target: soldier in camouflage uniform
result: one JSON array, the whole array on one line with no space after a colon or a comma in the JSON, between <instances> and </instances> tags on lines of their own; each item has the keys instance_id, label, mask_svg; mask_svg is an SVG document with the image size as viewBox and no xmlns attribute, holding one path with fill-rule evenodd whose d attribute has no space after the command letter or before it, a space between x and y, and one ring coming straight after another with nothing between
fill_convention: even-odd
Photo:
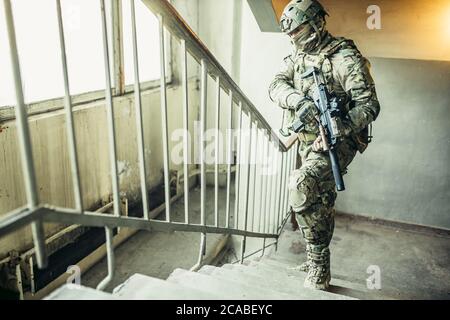
<instances>
[{"instance_id":1,"label":"soldier in camouflage uniform","mask_svg":"<svg viewBox=\"0 0 450 320\"><path fill-rule=\"evenodd\" d=\"M312 77L301 77L309 68L315 67L321 70L330 94L344 99L342 106L345 115L340 129L344 136L337 148L337 153L343 174L358 151L362 153L366 148L369 141L368 127L378 116L380 109L373 80L370 74L368 61L359 52L353 41L334 37L327 32L325 18L327 13L317 0L296 0L290 2L285 9L280 21L282 31L290 36L293 46L293 53L284 59L282 68L270 85L269 92L271 100L277 103L285 111L283 132L288 132L293 120L301 114L306 129L298 133L300 142L299 153L301 160L301 167L291 173L289 184L289 200L291 209L294 213L306 243L307 261L298 268L308 273L304 283L305 287L326 290L331 279L330 268L330 252L329 247L334 229L334 204L337 195L328 153L323 152L317 121L317 109L313 101L316 90Z\"/></svg>"}]
</instances>

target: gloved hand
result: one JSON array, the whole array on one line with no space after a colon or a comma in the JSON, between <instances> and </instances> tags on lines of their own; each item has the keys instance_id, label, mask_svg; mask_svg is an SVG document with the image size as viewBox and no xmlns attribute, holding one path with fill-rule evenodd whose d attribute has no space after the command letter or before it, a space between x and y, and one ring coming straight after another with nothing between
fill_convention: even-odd
<instances>
[{"instance_id":1,"label":"gloved hand","mask_svg":"<svg viewBox=\"0 0 450 320\"><path fill-rule=\"evenodd\" d=\"M299 103L298 110L296 113L296 118L303 122L304 124L308 124L313 122L316 121L316 117L320 114L316 106L312 100L308 98L305 98Z\"/></svg>"},{"instance_id":2,"label":"gloved hand","mask_svg":"<svg viewBox=\"0 0 450 320\"><path fill-rule=\"evenodd\" d=\"M322 141L322 138L320 134L313 143L312 148L314 152L322 152L324 148Z\"/></svg>"},{"instance_id":3,"label":"gloved hand","mask_svg":"<svg viewBox=\"0 0 450 320\"><path fill-rule=\"evenodd\" d=\"M347 137L353 132L353 128L351 127L350 122L348 119L342 119L340 122L340 127L339 129L343 137Z\"/></svg>"}]
</instances>

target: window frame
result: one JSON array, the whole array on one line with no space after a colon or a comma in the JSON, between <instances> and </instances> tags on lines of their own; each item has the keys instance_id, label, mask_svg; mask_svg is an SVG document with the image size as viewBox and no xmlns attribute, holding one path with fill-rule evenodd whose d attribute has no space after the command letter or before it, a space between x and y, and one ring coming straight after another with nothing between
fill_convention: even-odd
<instances>
[{"instance_id":1,"label":"window frame","mask_svg":"<svg viewBox=\"0 0 450 320\"><path fill-rule=\"evenodd\" d=\"M123 50L123 32L122 5L120 1L112 1L113 5L111 6L112 30L113 51L111 55L112 68L113 72L111 75L114 79L114 84L111 88L113 97L118 97L134 93L134 84L125 85ZM27 110L29 116L57 111L64 108L64 96L34 102L26 104ZM166 84L169 85L173 84L173 62L172 39L170 33L164 30L165 53L166 69ZM71 95L72 103L73 107L105 99L105 89ZM15 119L15 105L0 105L0 123L6 121ZM153 80L140 82L140 88L142 92L159 88L161 83L161 78Z\"/></svg>"}]
</instances>

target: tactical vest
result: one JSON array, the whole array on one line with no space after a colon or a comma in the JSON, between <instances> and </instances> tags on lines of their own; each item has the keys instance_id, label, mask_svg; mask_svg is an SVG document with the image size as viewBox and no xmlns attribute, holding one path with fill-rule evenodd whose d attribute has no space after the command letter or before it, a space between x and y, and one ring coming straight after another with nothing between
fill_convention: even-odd
<instances>
[{"instance_id":1,"label":"tactical vest","mask_svg":"<svg viewBox=\"0 0 450 320\"><path fill-rule=\"evenodd\" d=\"M351 109L351 100L348 96L337 79L333 78L333 67L330 59L332 55L338 52L343 55L353 55L355 51L359 52L353 41L343 38L334 38L317 54L308 54L301 52L295 52L291 57L294 63L294 77L293 82L294 86L303 97L312 97L314 88L314 77L302 78L302 74L312 67L314 67L322 71L323 76L330 94L341 98L344 102L342 105L344 115ZM351 136L358 146L358 150L362 153L366 149L371 137L370 138L366 127L360 134ZM284 124L286 128L290 126L295 119L295 110L286 110L284 116ZM318 134L318 126L313 124L309 124L304 128L307 134Z\"/></svg>"}]
</instances>

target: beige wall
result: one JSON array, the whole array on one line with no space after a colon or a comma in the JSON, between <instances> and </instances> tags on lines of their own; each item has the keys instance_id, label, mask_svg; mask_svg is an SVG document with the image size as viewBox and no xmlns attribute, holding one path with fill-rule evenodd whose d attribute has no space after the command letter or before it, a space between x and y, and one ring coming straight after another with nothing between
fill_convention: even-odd
<instances>
[{"instance_id":1,"label":"beige wall","mask_svg":"<svg viewBox=\"0 0 450 320\"><path fill-rule=\"evenodd\" d=\"M29 123L39 191L40 202L65 207L73 207L73 193L65 130L65 119L62 110L38 116L31 117ZM84 206L88 209L102 199L107 199L111 193L111 187L106 114L104 100L82 106L74 112ZM140 190L135 116L133 95L114 98L118 165L120 172L120 190L122 195L133 201L140 199ZM26 203L18 149L15 123L11 121L2 124L3 129L0 134L0 145L2 149L0 157L0 216ZM163 155L162 149L160 105L160 90L151 90L143 93L142 101L147 177L147 185L149 189L162 182ZM182 128L182 92L179 86L168 89L169 135L175 128ZM28 228L20 232L4 238L0 239L0 258L10 250L20 250L31 247L31 233ZM193 132L193 122L198 116L198 94L195 81L191 81L189 87L191 132ZM46 229L48 235L60 229L58 225L48 225ZM173 164L170 169L177 169ZM172 140L171 147L176 143Z\"/></svg>"},{"instance_id":2,"label":"beige wall","mask_svg":"<svg viewBox=\"0 0 450 320\"><path fill-rule=\"evenodd\" d=\"M450 82L449 61L439 61L382 58L369 57L373 66L372 70L381 104L381 116L374 125L375 140L364 155L358 155L345 178L348 190L338 196L337 209L345 212L446 228L450 228L450 221L447 208L449 193L449 175L448 164L450 128L449 123L449 94ZM281 126L282 112L268 97L268 87L274 76L279 70L284 57L290 54L292 49L288 38L279 33L262 33L248 4L244 0L242 16L242 39L240 84L242 89L276 131ZM369 37L365 38L356 31L342 29L340 35L350 38L355 37L357 45L361 48L369 47L374 40ZM329 10L336 20L339 15L348 20L352 17L341 11L353 1L333 1L337 5ZM222 32L231 32L231 23L224 23L223 18L217 22L214 11L201 17L204 24L229 26ZM384 22L385 27L395 26L397 14L401 16L400 7L387 10ZM381 55L390 55L389 48L381 45L384 41L393 45L395 41L388 35L382 35L379 40ZM422 1L424 13L416 12L419 17L426 13L428 8L433 6L432 1ZM404 35L408 43L415 44L416 39L411 32ZM417 9L417 1L408 1L412 8L406 7L406 12ZM214 52L221 52L223 44L217 42L215 47L209 47ZM447 45L443 42L435 53L445 52ZM200 35L207 44L213 45L207 34ZM382 1L388 7L403 1ZM436 1L443 9L448 2ZM421 22L411 23L414 28L420 28ZM356 19L353 24L366 23ZM412 48L412 53L419 52ZM227 5L232 6L232 1Z\"/></svg>"},{"instance_id":3,"label":"beige wall","mask_svg":"<svg viewBox=\"0 0 450 320\"><path fill-rule=\"evenodd\" d=\"M435 0L431 1L413 0L320 0L330 15L328 19L329 30L334 34L347 37L355 40L359 47L366 56L373 57L450 61L450 0ZM369 16L366 9L371 5L376 5L380 7L382 25L380 30L369 30L366 23ZM285 0L272 0L278 18L281 11L289 1Z\"/></svg>"}]
</instances>

